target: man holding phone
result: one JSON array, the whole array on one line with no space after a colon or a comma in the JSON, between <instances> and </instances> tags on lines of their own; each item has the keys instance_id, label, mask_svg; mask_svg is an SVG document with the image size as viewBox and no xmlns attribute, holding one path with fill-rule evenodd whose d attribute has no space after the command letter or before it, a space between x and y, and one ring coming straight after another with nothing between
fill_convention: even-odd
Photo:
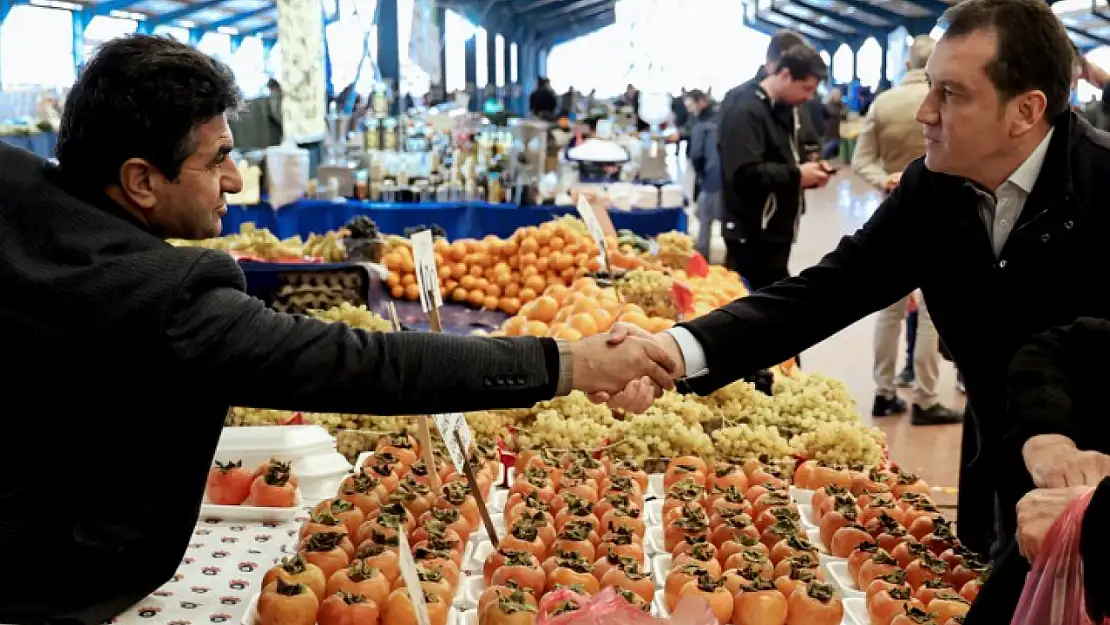
<instances>
[{"instance_id":1,"label":"man holding phone","mask_svg":"<svg viewBox=\"0 0 1110 625\"><path fill-rule=\"evenodd\" d=\"M728 251L728 266L747 280L753 291L790 276L787 265L804 205L803 190L824 187L834 170L825 163L808 159L802 136L800 115L797 107L813 98L818 85L826 76L827 67L815 49L803 44L787 48L773 70L760 80L740 86L722 113L719 128L722 180L732 201L727 201L722 231Z\"/></svg>"}]
</instances>

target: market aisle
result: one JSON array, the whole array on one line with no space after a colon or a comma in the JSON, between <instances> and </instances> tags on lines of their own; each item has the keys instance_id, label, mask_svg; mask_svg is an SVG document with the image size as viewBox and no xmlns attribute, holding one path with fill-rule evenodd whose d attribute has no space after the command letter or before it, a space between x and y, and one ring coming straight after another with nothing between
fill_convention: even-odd
<instances>
[{"instance_id":1,"label":"market aisle","mask_svg":"<svg viewBox=\"0 0 1110 625\"><path fill-rule=\"evenodd\" d=\"M841 236L855 231L878 207L881 197L844 166L827 188L807 193L808 210L802 220L798 239L791 261L791 271L796 273L815 263L836 245ZM876 423L888 434L892 455L905 469L918 473L931 484L938 486L955 486L958 471L960 426L912 427L908 415L882 419ZM802 356L806 370L820 372L842 379L849 386L863 415L868 418L874 390L871 374L874 319L872 315L849 327L808 351ZM963 409L963 397L955 391L955 372L951 364L944 362L941 369L940 399L945 405Z\"/></svg>"}]
</instances>

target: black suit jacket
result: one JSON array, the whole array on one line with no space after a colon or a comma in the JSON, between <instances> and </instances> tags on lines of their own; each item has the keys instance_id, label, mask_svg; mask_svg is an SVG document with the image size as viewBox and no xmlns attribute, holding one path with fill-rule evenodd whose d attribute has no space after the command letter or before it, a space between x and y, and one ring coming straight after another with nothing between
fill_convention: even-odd
<instances>
[{"instance_id":1,"label":"black suit jacket","mask_svg":"<svg viewBox=\"0 0 1110 625\"><path fill-rule=\"evenodd\" d=\"M103 199L95 206L68 193L58 169L30 153L0 144L0 344L9 364L0 387L0 403L5 411L0 490L0 552L19 565L0 567L0 623L34 623L66 618L97 625L146 596L174 574L196 521L206 477L228 408L232 405L347 413L414 414L529 405L552 396L557 384L559 354L553 340L498 340L417 334L377 334L274 312L244 293L244 277L234 261L219 251L171 247L139 226L122 209ZM81 580L62 591L44 580L70 565Z\"/></svg>"},{"instance_id":2,"label":"black suit jacket","mask_svg":"<svg viewBox=\"0 0 1110 625\"><path fill-rule=\"evenodd\" d=\"M705 346L709 374L686 382L685 387L704 394L752 372L783 361L920 287L938 330L964 377L974 418L963 428L976 457L963 459L964 468L992 476L979 499L994 499L989 484L1002 484L1025 472L1024 466L999 461L1001 444L1012 427L1006 417L1006 372L1015 353L1034 334L1084 316L1107 318L1110 313L1110 290L1101 287L1100 277L1110 272L1110 210L1105 193L1105 177L1110 168L1110 137L1069 112L1054 119L1055 131L1039 177L999 258L995 256L979 213L977 193L966 180L929 171L921 159L908 166L901 183L860 230L846 238L818 264L790 278L683 325ZM1017 492L1008 492L1000 504L1002 541L1012 539ZM903 262L906 250L924 244L939 251ZM965 519L961 508L960 533L983 515ZM975 544L972 548L983 551L990 545Z\"/></svg>"}]
</instances>

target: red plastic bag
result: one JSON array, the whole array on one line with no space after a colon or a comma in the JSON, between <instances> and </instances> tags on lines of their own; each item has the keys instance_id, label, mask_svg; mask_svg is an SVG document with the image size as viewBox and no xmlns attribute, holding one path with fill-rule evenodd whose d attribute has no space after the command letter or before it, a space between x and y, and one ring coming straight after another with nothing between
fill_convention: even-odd
<instances>
[{"instance_id":1,"label":"red plastic bag","mask_svg":"<svg viewBox=\"0 0 1110 625\"><path fill-rule=\"evenodd\" d=\"M1046 534L1042 547L1027 577L1019 603L1010 625L1093 625L1086 611L1082 561L1080 553L1080 536L1083 517L1093 493L1093 489L1089 493L1072 501L1062 515L1055 521Z\"/></svg>"},{"instance_id":2,"label":"red plastic bag","mask_svg":"<svg viewBox=\"0 0 1110 625\"><path fill-rule=\"evenodd\" d=\"M537 625L661 625L666 622L675 625L718 625L716 620L704 599L691 595L684 597L679 601L669 619L657 618L630 603L615 592L612 587L608 587L593 597L584 596L565 588L548 594L541 599L538 612ZM582 607L576 610L549 617L554 608L569 600Z\"/></svg>"}]
</instances>

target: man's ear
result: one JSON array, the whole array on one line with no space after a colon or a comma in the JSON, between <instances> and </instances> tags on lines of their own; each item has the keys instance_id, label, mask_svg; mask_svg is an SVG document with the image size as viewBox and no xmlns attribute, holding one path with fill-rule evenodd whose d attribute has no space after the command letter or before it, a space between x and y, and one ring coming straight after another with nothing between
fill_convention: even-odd
<instances>
[{"instance_id":1,"label":"man's ear","mask_svg":"<svg viewBox=\"0 0 1110 625\"><path fill-rule=\"evenodd\" d=\"M156 179L157 171L150 163L143 159L134 158L126 161L121 165L119 179L121 188L126 198L136 207L146 211L152 210L156 203L155 186L159 183Z\"/></svg>"},{"instance_id":2,"label":"man's ear","mask_svg":"<svg viewBox=\"0 0 1110 625\"><path fill-rule=\"evenodd\" d=\"M1011 131L1012 135L1016 137L1023 136L1037 126L1046 115L1047 99L1044 93L1038 90L1033 90L1017 96L1014 103L1017 113Z\"/></svg>"}]
</instances>

